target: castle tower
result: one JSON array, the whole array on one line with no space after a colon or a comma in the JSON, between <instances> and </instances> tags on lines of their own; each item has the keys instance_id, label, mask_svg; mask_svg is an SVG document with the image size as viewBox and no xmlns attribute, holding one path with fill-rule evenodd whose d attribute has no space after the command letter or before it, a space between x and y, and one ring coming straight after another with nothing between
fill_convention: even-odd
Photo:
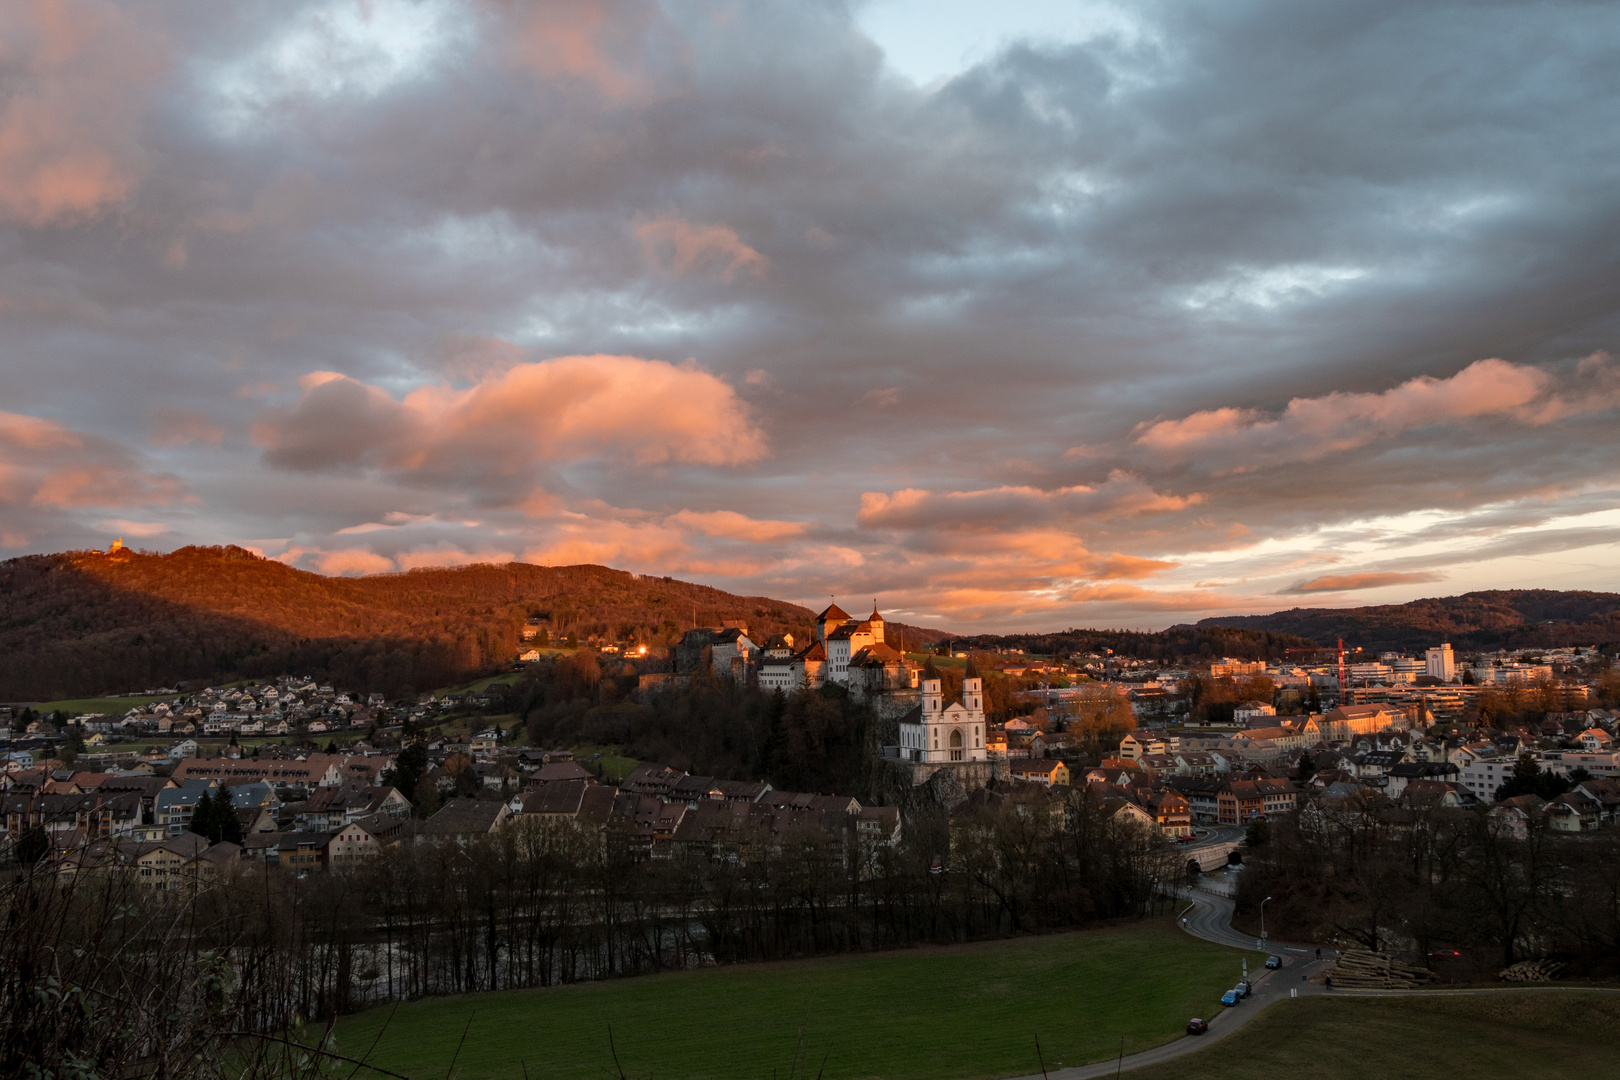
<instances>
[{"instance_id":1,"label":"castle tower","mask_svg":"<svg viewBox=\"0 0 1620 1080\"><path fill-rule=\"evenodd\" d=\"M815 618L817 640L825 644L830 633L850 620L850 616L836 605L832 604Z\"/></svg>"},{"instance_id":2,"label":"castle tower","mask_svg":"<svg viewBox=\"0 0 1620 1080\"><path fill-rule=\"evenodd\" d=\"M876 644L885 644L885 623L877 608L875 599L873 612L867 621Z\"/></svg>"}]
</instances>

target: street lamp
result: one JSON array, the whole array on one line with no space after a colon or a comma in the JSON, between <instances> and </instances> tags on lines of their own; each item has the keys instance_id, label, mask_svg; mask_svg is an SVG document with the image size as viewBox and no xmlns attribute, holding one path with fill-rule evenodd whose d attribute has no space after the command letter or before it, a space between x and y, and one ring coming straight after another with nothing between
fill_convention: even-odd
<instances>
[{"instance_id":1,"label":"street lamp","mask_svg":"<svg viewBox=\"0 0 1620 1080\"><path fill-rule=\"evenodd\" d=\"M1266 903L1272 898L1268 896L1262 902L1260 907L1261 939L1263 943L1267 937L1264 921L1264 908Z\"/></svg>"}]
</instances>

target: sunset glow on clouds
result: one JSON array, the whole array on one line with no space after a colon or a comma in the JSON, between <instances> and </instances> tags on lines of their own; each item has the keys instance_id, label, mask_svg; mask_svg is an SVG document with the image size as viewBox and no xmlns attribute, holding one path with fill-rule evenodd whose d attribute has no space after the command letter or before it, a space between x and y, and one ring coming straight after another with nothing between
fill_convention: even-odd
<instances>
[{"instance_id":1,"label":"sunset glow on clouds","mask_svg":"<svg viewBox=\"0 0 1620 1080\"><path fill-rule=\"evenodd\" d=\"M365 574L482 561L596 562L820 605L830 595L943 627L1161 626L1217 613L1396 600L1489 587L1620 588L1620 312L1620 152L1612 55L1620 12L1570 7L1196 5L975 9L904 25L908 7L605 0L560 5L461 0L213 5L27 0L0 13L0 557L106 543L119 534L159 551L190 543L239 543L322 574ZM972 47L922 40L947 28Z\"/></svg>"}]
</instances>

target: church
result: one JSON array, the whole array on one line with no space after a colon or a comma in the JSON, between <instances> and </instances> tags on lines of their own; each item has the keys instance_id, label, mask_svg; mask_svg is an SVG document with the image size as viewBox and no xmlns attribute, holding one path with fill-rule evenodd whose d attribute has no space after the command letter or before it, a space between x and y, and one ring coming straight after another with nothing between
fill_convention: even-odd
<instances>
[{"instance_id":1,"label":"church","mask_svg":"<svg viewBox=\"0 0 1620 1080\"><path fill-rule=\"evenodd\" d=\"M941 680L934 679L922 680L921 704L901 719L899 724L900 758L907 761L931 763L982 762L988 760L985 739L987 728L983 706L983 683L979 677L968 677L963 680L962 701L946 704L943 699Z\"/></svg>"}]
</instances>

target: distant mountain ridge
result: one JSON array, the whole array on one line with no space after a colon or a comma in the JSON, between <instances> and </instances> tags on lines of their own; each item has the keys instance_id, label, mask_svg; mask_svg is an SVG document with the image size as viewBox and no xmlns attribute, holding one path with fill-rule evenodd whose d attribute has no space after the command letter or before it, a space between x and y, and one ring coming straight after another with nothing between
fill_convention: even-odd
<instances>
[{"instance_id":1,"label":"distant mountain ridge","mask_svg":"<svg viewBox=\"0 0 1620 1080\"><path fill-rule=\"evenodd\" d=\"M1220 627L1269 631L1308 638L1325 647L1342 637L1346 643L1375 651L1409 651L1449 642L1459 650L1493 650L1620 642L1620 594L1588 591L1527 590L1490 590L1445 597L1420 599L1403 604L1347 608L1295 608L1264 615L1214 617L1197 621L1196 628Z\"/></svg>"},{"instance_id":2,"label":"distant mountain ridge","mask_svg":"<svg viewBox=\"0 0 1620 1080\"><path fill-rule=\"evenodd\" d=\"M167 554L75 552L30 556L0 562L0 701L56 700L187 681L307 673L352 689L393 694L444 686L515 657L528 618L541 615L553 636L636 633L642 640L663 641L693 626L741 620L759 642L784 631L807 636L814 613L804 607L766 597L740 596L667 577L651 577L599 566L478 565L355 578L327 577L293 568L237 547L187 547ZM942 634L908 627L912 640L932 640Z\"/></svg>"}]
</instances>

